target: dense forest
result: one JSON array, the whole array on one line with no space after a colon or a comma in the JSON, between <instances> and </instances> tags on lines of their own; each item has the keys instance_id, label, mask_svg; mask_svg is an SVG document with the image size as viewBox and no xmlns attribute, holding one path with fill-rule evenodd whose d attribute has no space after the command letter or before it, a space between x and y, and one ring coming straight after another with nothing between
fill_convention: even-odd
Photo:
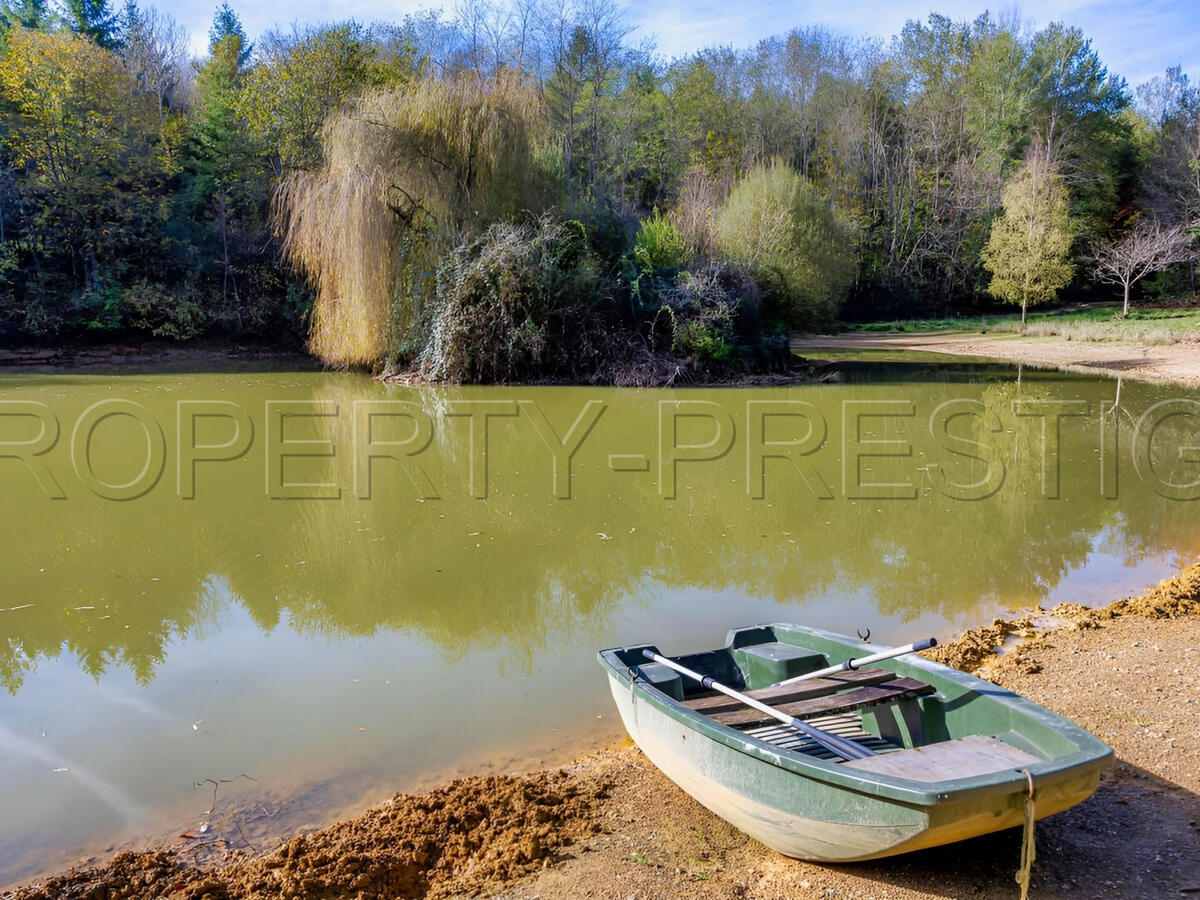
<instances>
[{"instance_id":1,"label":"dense forest","mask_svg":"<svg viewBox=\"0 0 1200 900\"><path fill-rule=\"evenodd\" d=\"M432 379L490 381L544 375L653 381L656 370L684 359L710 368L767 368L778 363L787 328L823 328L835 320L960 313L1010 302L1024 308L1052 299L1174 298L1195 293L1192 230L1200 216L1200 92L1177 67L1133 90L1105 67L1081 31L1057 23L1035 32L1004 18L912 20L887 44L803 26L744 50L718 46L667 61L635 38L615 0L461 2L452 13L421 13L394 24L327 23L248 37L229 4L216 9L205 58L191 59L187 35L168 15L130 0L118 11L105 0L4 0L0 25L0 335L55 340L129 331L182 340L210 332L303 340L328 364L418 371Z\"/></svg>"}]
</instances>

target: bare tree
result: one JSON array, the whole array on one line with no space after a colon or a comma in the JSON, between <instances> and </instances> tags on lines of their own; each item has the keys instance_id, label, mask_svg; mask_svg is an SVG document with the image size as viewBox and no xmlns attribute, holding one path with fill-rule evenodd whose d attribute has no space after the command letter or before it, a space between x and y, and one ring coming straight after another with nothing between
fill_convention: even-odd
<instances>
[{"instance_id":1,"label":"bare tree","mask_svg":"<svg viewBox=\"0 0 1200 900\"><path fill-rule=\"evenodd\" d=\"M187 32L170 16L150 7L144 10L135 8L128 23L129 32L119 52L127 69L134 79L140 91L153 95L157 100L161 125L165 117L167 109L179 101L179 95L186 91L188 78L188 55Z\"/></svg>"},{"instance_id":2,"label":"bare tree","mask_svg":"<svg viewBox=\"0 0 1200 900\"><path fill-rule=\"evenodd\" d=\"M1182 226L1163 227L1157 220L1140 220L1127 235L1096 250L1096 278L1103 282L1123 285L1124 294L1122 318L1128 315L1131 286L1147 275L1193 258L1196 252L1191 248L1189 237Z\"/></svg>"}]
</instances>

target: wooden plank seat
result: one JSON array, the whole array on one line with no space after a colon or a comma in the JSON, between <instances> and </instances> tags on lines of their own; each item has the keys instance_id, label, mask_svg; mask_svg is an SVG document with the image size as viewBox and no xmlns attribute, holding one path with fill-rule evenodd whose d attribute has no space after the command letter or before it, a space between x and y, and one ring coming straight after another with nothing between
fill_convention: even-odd
<instances>
[{"instance_id":1,"label":"wooden plank seat","mask_svg":"<svg viewBox=\"0 0 1200 900\"><path fill-rule=\"evenodd\" d=\"M928 684L911 678L894 677L879 683L815 698L772 704L777 710L797 718L806 718L821 715L831 715L883 704L895 703L934 693L936 689ZM708 714L715 722L739 729L757 727L777 720L747 706L732 710Z\"/></svg>"},{"instance_id":2,"label":"wooden plank seat","mask_svg":"<svg viewBox=\"0 0 1200 900\"><path fill-rule=\"evenodd\" d=\"M817 698L850 688L867 686L889 681L896 677L893 673L877 668L862 668L789 685L779 685L743 692L748 696L768 704L773 705ZM723 694L714 692L682 701L683 705L706 715L712 715L745 709L744 705Z\"/></svg>"}]
</instances>

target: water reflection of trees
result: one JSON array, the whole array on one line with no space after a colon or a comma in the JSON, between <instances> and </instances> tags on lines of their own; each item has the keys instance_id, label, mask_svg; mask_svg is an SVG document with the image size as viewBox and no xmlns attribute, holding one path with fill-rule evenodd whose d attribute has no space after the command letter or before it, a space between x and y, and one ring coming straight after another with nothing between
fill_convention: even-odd
<instances>
[{"instance_id":1,"label":"water reflection of trees","mask_svg":"<svg viewBox=\"0 0 1200 900\"><path fill-rule=\"evenodd\" d=\"M487 501L471 500L465 487L466 434L445 423L440 407L453 398L495 398L487 391L427 394L382 388L361 378L310 376L290 380L292 395L269 382L239 388L244 406L258 411L266 398L333 400L347 413L355 398L420 398L438 422L438 437L425 461L444 498L421 503L400 471L381 467L374 499L358 500L347 486L340 501L270 501L263 496L261 455L204 472L196 501L179 501L169 484L130 504L79 495L58 504L17 488L13 514L0 523L7 582L3 607L34 605L0 615L0 680L13 692L39 660L68 651L96 678L111 666L127 667L144 683L164 660L171 642L213 626L225 597L234 596L265 631L285 621L298 630L342 637L400 629L425 638L452 658L501 642L513 665L524 666L555 636L583 628L597 630L650 581L676 588L747 592L793 604L841 592L867 592L890 617L961 616L983 603L1037 601L1087 558L1100 535L1135 559L1147 553L1200 551L1194 504L1164 500L1139 480L1124 457L1119 500L1105 500L1098 487L1098 413L1113 404L1113 383L1040 375L1017 382L990 374L987 382L822 385L751 394L747 391L679 392L677 398L717 400L740 421L747 397L806 399L826 413L832 443L812 457L831 485L838 484L840 405L844 399L911 398L919 414L887 425L914 444L908 471L920 493L915 501L818 500L784 463L770 470L767 500L746 497L743 444L721 461L685 466L678 500L660 499L653 473L612 473L606 466L609 452L654 452L657 401L668 394L580 389L525 389L507 394L536 400L553 422L569 422L589 398L608 403L604 418L576 457L574 498L560 502L550 489L549 456L530 426L519 418L495 426L491 446L492 493ZM994 496L973 502L945 498L918 469L944 457L923 423L936 403L956 397L978 400L1004 424L1001 433L985 432L984 419L964 417L958 430L999 446L1008 472ZM1084 399L1092 408L1085 420L1064 420L1061 498L1041 497L1040 435L1011 412L1015 399ZM1125 384L1120 402L1133 416L1116 416L1126 448L1136 413L1171 393L1155 387ZM1192 424L1180 417L1155 440L1195 444ZM171 422L174 396L160 397L162 420Z\"/></svg>"}]
</instances>

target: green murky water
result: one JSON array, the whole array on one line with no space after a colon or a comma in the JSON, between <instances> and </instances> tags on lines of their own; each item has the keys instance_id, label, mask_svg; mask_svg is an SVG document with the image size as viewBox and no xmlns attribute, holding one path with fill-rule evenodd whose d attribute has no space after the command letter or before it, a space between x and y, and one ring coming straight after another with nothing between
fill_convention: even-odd
<instances>
[{"instance_id":1,"label":"green murky water","mask_svg":"<svg viewBox=\"0 0 1200 900\"><path fill-rule=\"evenodd\" d=\"M831 382L796 387L654 391L575 388L406 389L344 374L282 373L2 376L0 384L0 885L24 877L77 852L100 852L124 835L169 835L207 822L214 782L221 782L219 803L274 804L289 825L318 820L339 804L384 796L448 773L557 757L617 735L595 649L650 638L670 651L713 646L732 625L791 620L894 642L970 627L1005 605L1101 602L1152 583L1200 551L1200 402L1182 390L978 364L914 360L892 365L846 362Z\"/></svg>"}]
</instances>

